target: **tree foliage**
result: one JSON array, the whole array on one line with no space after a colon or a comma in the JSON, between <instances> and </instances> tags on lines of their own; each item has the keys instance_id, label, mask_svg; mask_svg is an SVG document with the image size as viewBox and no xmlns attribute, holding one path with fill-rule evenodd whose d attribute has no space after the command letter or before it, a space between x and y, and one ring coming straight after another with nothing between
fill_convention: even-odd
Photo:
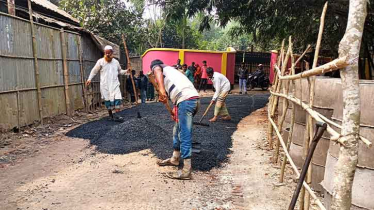
<instances>
[{"instance_id":1,"label":"tree foliage","mask_svg":"<svg viewBox=\"0 0 374 210\"><path fill-rule=\"evenodd\" d=\"M59 5L62 8L80 21L81 25L92 32L101 36L117 44L122 43L121 35L124 34L128 37L130 37L127 41L131 52L140 53L148 48L145 44L144 35L146 31L142 20L142 12L139 12L135 7L133 8L128 7L123 1L119 0L62 0Z\"/></svg>"},{"instance_id":2,"label":"tree foliage","mask_svg":"<svg viewBox=\"0 0 374 210\"><path fill-rule=\"evenodd\" d=\"M294 46L302 50L306 45L315 43L318 32L321 13L326 0L309 0L307 1L293 0L193 0L184 1L178 0L160 0L161 4L181 4L188 9L187 16L192 17L197 14L203 12L205 15L200 24L200 30L210 29L214 23L212 19L217 20L220 26L224 27L231 21L239 22L240 26L235 28L230 32L234 36L238 36L242 34L252 34L253 40L260 48L267 50L272 48L290 35L293 35L295 41ZM338 45L345 31L347 20L349 0L330 0L325 23L324 37L322 45L324 50L329 50L330 52L337 53ZM373 20L372 14L368 16L365 28L365 40L369 40L373 34L372 30ZM374 0L370 0L371 5L373 6ZM369 15L371 13L369 8Z\"/></svg>"}]
</instances>

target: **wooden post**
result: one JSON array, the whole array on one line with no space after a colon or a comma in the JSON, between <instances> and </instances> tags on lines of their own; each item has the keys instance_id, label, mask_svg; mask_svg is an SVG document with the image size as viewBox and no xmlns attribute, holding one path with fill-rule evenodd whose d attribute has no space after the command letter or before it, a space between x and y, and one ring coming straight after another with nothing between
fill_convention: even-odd
<instances>
[{"instance_id":1,"label":"wooden post","mask_svg":"<svg viewBox=\"0 0 374 210\"><path fill-rule=\"evenodd\" d=\"M271 95L269 100L268 111L269 112L271 117L275 117L274 116L275 109L274 106L276 106L275 101L276 96L272 95ZM270 121L269 120L268 130L268 134L269 148L272 149L273 149L273 127ZM275 76L274 83L271 89L274 91L276 91L278 84L281 81L278 79L279 75L275 71ZM282 44L280 54L278 57L278 61L277 62L278 66L279 66L281 62L282 56L284 49L284 41L283 39Z\"/></svg>"},{"instance_id":2,"label":"wooden post","mask_svg":"<svg viewBox=\"0 0 374 210\"><path fill-rule=\"evenodd\" d=\"M278 129L281 129L285 116L287 109L288 105L288 101L287 99L283 99L283 112L280 121L278 125ZM290 43L287 52L287 53L284 59L282 67L281 75L284 75L285 71L287 67L288 62L290 53L291 42ZM276 163L278 162L279 153L279 149L280 145L279 138L278 140L277 138L275 151L273 157L273 162ZM283 82L281 81L283 80L279 80L279 83L277 89L277 93L279 93ZM284 83L283 90L285 94L286 92L287 87L287 82L289 81L285 81ZM273 109L274 111L274 106ZM281 130L279 131L282 132ZM291 36L290 39L291 40ZM277 99L276 97L275 99Z\"/></svg>"},{"instance_id":3,"label":"wooden post","mask_svg":"<svg viewBox=\"0 0 374 210\"><path fill-rule=\"evenodd\" d=\"M8 8L8 12L9 14L14 16L16 15L15 10L15 0L7 0Z\"/></svg>"},{"instance_id":4,"label":"wooden post","mask_svg":"<svg viewBox=\"0 0 374 210\"><path fill-rule=\"evenodd\" d=\"M287 152L289 152L290 147L293 136L295 120L295 108L296 104L292 102L291 101L292 105L291 122L290 129L287 142ZM285 166L286 166L287 161L287 157L286 152L283 157L283 159L281 167L281 172L279 182L282 183L284 179ZM292 66L291 67L291 75L295 74L295 65L293 52L292 45L291 48L290 54ZM296 92L295 87L295 82L293 79L292 84L292 93L295 97Z\"/></svg>"},{"instance_id":5,"label":"wooden post","mask_svg":"<svg viewBox=\"0 0 374 210\"><path fill-rule=\"evenodd\" d=\"M318 63L319 54L322 38L324 27L325 17L328 3L326 2L324 6L320 21L320 25L319 32L316 45L315 53L312 68L316 68ZM308 142L305 142L305 156L303 157L306 157L309 150L309 146L313 139L314 131L313 123L313 119L312 116L308 115L307 127L306 131L308 132ZM315 76L311 76L313 77L310 77L310 90L309 104L312 109L314 104L315 86L315 80L316 80ZM309 210L310 202L310 195L307 191L305 194L305 203L304 208L305 210ZM310 185L312 180L312 167L309 167L308 170L306 178L306 182L309 186Z\"/></svg>"},{"instance_id":6,"label":"wooden post","mask_svg":"<svg viewBox=\"0 0 374 210\"><path fill-rule=\"evenodd\" d=\"M33 14L31 2L31 0L28 0L28 5L30 21L31 26L32 44L34 62L35 82L37 90L37 100L38 104L39 118L42 125L43 125L43 114L42 99L41 94L39 69L37 53L37 43L36 38L34 25L33 18L32 14Z\"/></svg>"},{"instance_id":7,"label":"wooden post","mask_svg":"<svg viewBox=\"0 0 374 210\"><path fill-rule=\"evenodd\" d=\"M134 92L135 96L136 103L138 106L138 95L134 81L134 78L133 78L131 65L128 51L126 43L125 37L126 36L122 35L122 39L123 41L126 54L127 59L127 63L128 69L130 72L130 76Z\"/></svg>"},{"instance_id":8,"label":"wooden post","mask_svg":"<svg viewBox=\"0 0 374 210\"><path fill-rule=\"evenodd\" d=\"M69 81L69 71L67 63L67 59L66 44L65 40L64 29L61 29L60 33L61 41L61 47L63 64L64 84L65 100L66 110L66 114L69 116L71 116L70 97L69 96L69 85L68 87Z\"/></svg>"},{"instance_id":9,"label":"wooden post","mask_svg":"<svg viewBox=\"0 0 374 210\"><path fill-rule=\"evenodd\" d=\"M85 108L85 112L88 113L88 107L87 94L85 84L85 75L83 67L83 51L81 41L81 36L78 36L78 51L79 57L80 71L82 87L83 99L84 106Z\"/></svg>"},{"instance_id":10,"label":"wooden post","mask_svg":"<svg viewBox=\"0 0 374 210\"><path fill-rule=\"evenodd\" d=\"M17 103L17 126L19 130L20 128L20 99L19 84L19 73L17 68L15 72L16 74L16 89L17 93L16 91Z\"/></svg>"}]
</instances>

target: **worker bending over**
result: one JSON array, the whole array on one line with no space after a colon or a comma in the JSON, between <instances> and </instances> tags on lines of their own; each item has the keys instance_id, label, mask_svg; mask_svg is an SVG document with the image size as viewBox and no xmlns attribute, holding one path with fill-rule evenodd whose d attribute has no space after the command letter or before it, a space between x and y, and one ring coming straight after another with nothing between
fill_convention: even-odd
<instances>
[{"instance_id":1,"label":"worker bending over","mask_svg":"<svg viewBox=\"0 0 374 210\"><path fill-rule=\"evenodd\" d=\"M100 72L100 90L101 96L104 101L109 114L110 119L119 122L123 122L122 118L115 115L112 111L119 112L121 107L122 101L122 97L120 89L120 83L118 77L119 74L125 75L128 70L122 70L120 65L118 61L113 57L113 48L109 45L104 48L104 57L98 60L96 64L93 68L85 85L88 86L91 84L91 80Z\"/></svg>"},{"instance_id":2,"label":"worker bending over","mask_svg":"<svg viewBox=\"0 0 374 210\"><path fill-rule=\"evenodd\" d=\"M228 112L225 101L230 90L230 83L228 79L222 74L217 72L214 72L213 68L209 67L206 70L209 79L213 82L213 86L215 89L215 93L212 99L211 103L216 103L214 113L214 117L208 121L213 122L217 121L218 116L221 116L223 120L231 120L231 117Z\"/></svg>"},{"instance_id":3,"label":"worker bending over","mask_svg":"<svg viewBox=\"0 0 374 210\"><path fill-rule=\"evenodd\" d=\"M167 177L175 179L190 179L192 170L191 166L192 144L192 132L193 116L197 113L199 105L199 94L191 82L180 72L173 67L164 65L161 60L154 60L151 64L151 69L154 74L159 87L160 94L159 101L163 103L168 103L168 96L174 105L172 116L176 122L173 131L173 149L174 149L172 157L158 162L158 166L178 166L182 157L183 160L183 168L175 172L167 174Z\"/></svg>"}]
</instances>

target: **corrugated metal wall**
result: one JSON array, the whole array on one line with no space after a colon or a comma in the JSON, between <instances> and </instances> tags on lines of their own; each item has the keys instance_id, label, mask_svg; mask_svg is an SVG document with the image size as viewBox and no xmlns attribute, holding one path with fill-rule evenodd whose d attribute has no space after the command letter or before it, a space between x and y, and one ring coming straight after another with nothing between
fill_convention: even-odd
<instances>
[{"instance_id":1,"label":"corrugated metal wall","mask_svg":"<svg viewBox=\"0 0 374 210\"><path fill-rule=\"evenodd\" d=\"M63 58L62 53L63 47L61 36L64 36L67 59L66 59L68 70L68 89L67 94L70 99L70 111L84 108L83 90L82 81L86 80L92 68L97 60L101 57L101 53L89 36L79 34L71 32L61 32L60 30L40 25L35 25L35 29L37 45L37 55L39 65L42 109L43 117L49 117L67 113L64 80ZM30 22L19 18L8 16L4 14L0 14L0 117L0 129L9 129L18 126L23 126L31 124L35 121L40 121L39 116L37 90L35 80L34 57L33 59L31 28ZM92 87L87 91L88 99L88 107L92 109L96 107L100 101L99 82L99 75L94 80ZM81 75L81 64L83 68L83 75Z\"/></svg>"}]
</instances>

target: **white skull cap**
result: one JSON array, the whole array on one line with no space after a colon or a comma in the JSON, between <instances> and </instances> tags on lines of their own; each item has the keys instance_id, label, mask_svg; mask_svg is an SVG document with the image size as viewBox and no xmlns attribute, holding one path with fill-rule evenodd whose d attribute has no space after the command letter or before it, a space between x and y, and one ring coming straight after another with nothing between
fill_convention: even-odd
<instances>
[{"instance_id":1,"label":"white skull cap","mask_svg":"<svg viewBox=\"0 0 374 210\"><path fill-rule=\"evenodd\" d=\"M107 45L106 47L105 45L104 51L107 50L112 50L113 52L113 47L109 45Z\"/></svg>"}]
</instances>

